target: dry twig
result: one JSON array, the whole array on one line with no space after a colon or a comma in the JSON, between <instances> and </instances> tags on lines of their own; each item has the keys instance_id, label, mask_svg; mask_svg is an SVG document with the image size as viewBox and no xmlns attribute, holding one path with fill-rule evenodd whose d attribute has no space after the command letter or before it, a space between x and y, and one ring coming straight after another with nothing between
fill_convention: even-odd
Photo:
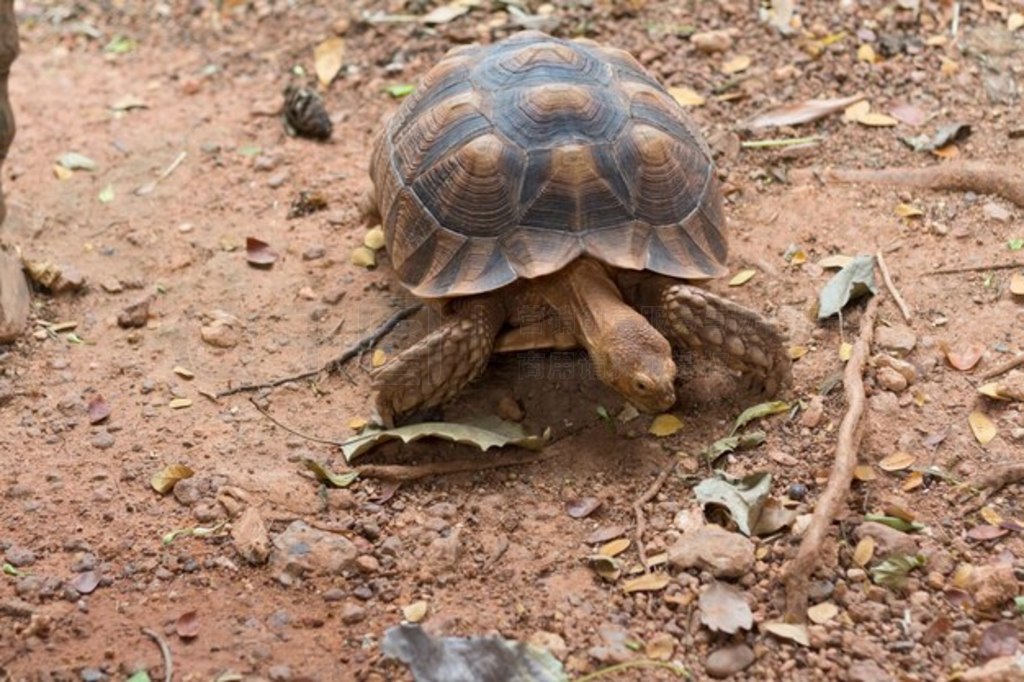
<instances>
[{"instance_id":1,"label":"dry twig","mask_svg":"<svg viewBox=\"0 0 1024 682\"><path fill-rule=\"evenodd\" d=\"M642 507L652 500L661 489L675 468L679 458L673 457L671 463L662 470L652 484L633 504L636 523L635 538L640 559L645 571L649 570L643 537L646 527L646 517Z\"/></svg>"},{"instance_id":2,"label":"dry twig","mask_svg":"<svg viewBox=\"0 0 1024 682\"><path fill-rule=\"evenodd\" d=\"M842 183L854 183L875 184L936 190L970 191L980 194L999 196L1024 208L1024 172L1012 166L973 161L964 161L920 168L900 167L881 169L826 168L792 170L788 176L793 183L805 183L817 179Z\"/></svg>"},{"instance_id":3,"label":"dry twig","mask_svg":"<svg viewBox=\"0 0 1024 682\"><path fill-rule=\"evenodd\" d=\"M876 255L876 259L884 281L888 291L893 298L899 309L906 323L911 323L911 313L906 303L893 282L888 268L883 256L882 251L878 251Z\"/></svg>"},{"instance_id":4,"label":"dry twig","mask_svg":"<svg viewBox=\"0 0 1024 682\"><path fill-rule=\"evenodd\" d=\"M850 488L857 462L857 453L860 436L860 420L864 411L865 393L862 375L871 346L879 300L877 295L868 303L861 321L861 329L845 368L843 378L847 409L839 427L834 464L825 489L816 504L811 521L804 535L796 556L785 568L786 620L790 622L804 622L807 608L809 581L817 565L826 535Z\"/></svg>"},{"instance_id":5,"label":"dry twig","mask_svg":"<svg viewBox=\"0 0 1024 682\"><path fill-rule=\"evenodd\" d=\"M984 380L989 380L1001 375L1014 369L1019 366L1024 365L1024 352L1019 352L1007 360L985 371L980 377Z\"/></svg>"},{"instance_id":6,"label":"dry twig","mask_svg":"<svg viewBox=\"0 0 1024 682\"><path fill-rule=\"evenodd\" d=\"M375 329L345 350L342 354L316 369L255 384L244 384L215 393L213 398L218 399L232 395L275 387L293 381L297 381L313 377L323 372L329 373L338 371L350 360L371 349L382 338L389 333L401 322L417 312L422 308L422 304L413 304L395 313Z\"/></svg>"},{"instance_id":7,"label":"dry twig","mask_svg":"<svg viewBox=\"0 0 1024 682\"><path fill-rule=\"evenodd\" d=\"M983 272L997 270L1015 269L1024 267L1021 263L1005 263L1001 264L994 264L974 266L967 266L935 270L925 274L932 275L961 274L966 273Z\"/></svg>"},{"instance_id":8,"label":"dry twig","mask_svg":"<svg viewBox=\"0 0 1024 682\"><path fill-rule=\"evenodd\" d=\"M164 671L164 682L172 682L173 676L173 662L169 646L164 638L160 634L153 630L147 628L143 628L142 633L149 637L156 643L160 650L163 659Z\"/></svg>"},{"instance_id":9,"label":"dry twig","mask_svg":"<svg viewBox=\"0 0 1024 682\"><path fill-rule=\"evenodd\" d=\"M469 459L451 460L415 465L363 465L354 467L361 477L378 479L395 482L407 482L433 476L482 471L541 462L554 456L556 452L548 452L541 454L533 452L499 452L493 455Z\"/></svg>"}]
</instances>

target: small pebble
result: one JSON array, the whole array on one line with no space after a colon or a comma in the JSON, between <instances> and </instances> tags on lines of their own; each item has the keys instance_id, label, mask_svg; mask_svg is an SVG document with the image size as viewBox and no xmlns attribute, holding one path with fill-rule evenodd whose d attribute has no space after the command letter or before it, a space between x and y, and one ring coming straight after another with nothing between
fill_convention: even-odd
<instances>
[{"instance_id":1,"label":"small pebble","mask_svg":"<svg viewBox=\"0 0 1024 682\"><path fill-rule=\"evenodd\" d=\"M103 430L98 432L91 438L90 443L93 447L102 450L110 449L115 443L115 439L113 435L106 430Z\"/></svg>"}]
</instances>

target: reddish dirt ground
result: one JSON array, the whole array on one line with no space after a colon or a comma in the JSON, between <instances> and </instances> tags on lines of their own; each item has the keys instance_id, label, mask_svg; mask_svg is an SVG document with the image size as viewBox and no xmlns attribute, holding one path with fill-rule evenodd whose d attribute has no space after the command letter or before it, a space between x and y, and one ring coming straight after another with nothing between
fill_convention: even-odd
<instances>
[{"instance_id":1,"label":"reddish dirt ground","mask_svg":"<svg viewBox=\"0 0 1024 682\"><path fill-rule=\"evenodd\" d=\"M733 270L757 270L742 287L710 287L776 319L805 354L794 365L794 386L784 398L803 409L763 420L766 444L718 461L732 475L769 471L779 499L795 484L808 489L801 513L811 509L829 473L842 412L840 344L856 336L862 303L849 307L843 323L816 324L811 310L830 273L816 264L828 255L882 252L912 313L910 352L892 350L915 368L909 388L881 380L877 357L867 371L868 405L859 457L877 476L855 486L821 556L811 601L835 603L837 616L809 627L809 647L774 637L759 628L729 636L702 627L696 597L713 579L708 571L672 569L668 588L625 595L621 580L605 583L586 563L595 529L634 525L633 504L675 458L680 465L646 509L648 555L678 541L677 514L694 508L693 485L709 473L698 457L754 399L736 391L701 357L685 369L689 387L675 411L685 428L666 438L648 435L650 416L608 424L597 412L620 413L622 400L586 375L580 355L551 357L537 378L516 357L501 357L444 415L494 414L503 397L520 401L528 430L554 432L543 463L432 478L403 486L387 501L385 484L363 479L347 489L323 489L300 465L306 457L345 466L338 449L280 430L242 394L212 401L202 394L319 367L407 302L386 264L369 271L348 261L365 232L357 206L370 188L367 166L372 136L396 103L382 87L412 82L454 44L503 37L506 14L485 4L444 26L366 23L370 12L424 13L419 3L229 2L112 2L98 7L52 2L17 2L23 45L10 82L19 131L3 172L10 210L1 238L25 257L75 267L88 283L78 294L35 293L31 333L0 353L0 441L3 445L0 546L15 574L0 579L0 671L13 680L124 679L141 668L162 680L161 651L141 630L149 627L169 642L177 679L332 680L407 679L408 672L380 655L380 638L415 600L429 603L424 628L448 635L492 634L546 643L574 677L644 654L646 644L667 632L674 644L670 659L706 680L709 653L732 643L748 645L756 660L732 680L935 680L985 663L996 623L1001 654L1017 653L1021 616L1013 604L1024 575L1024 542L1018 530L980 542L967 533L984 523L964 482L1023 455L1024 421L1020 402L995 402L976 394L980 374L1024 348L1024 300L1008 291L1013 269L989 268L1023 260L1008 244L1024 237L1023 210L1000 199L971 193L784 182L788 169L816 165L867 167L945 163L898 141L957 121L972 126L958 157L1023 167L1024 29L1006 30L1009 13L1024 11L1020 0L962 6L957 40L929 45L929 38L950 34L939 3L922 2L920 16L881 2L801 4L802 29L787 39L760 23L748 3L560 3L539 8L560 36L584 35L628 49L670 86L688 86L708 99L691 113L714 143L727 184ZM227 522L244 507L256 508L275 539L298 519L341 540L354 557L341 570L294 576L273 552L270 565L248 565L227 533L160 542L169 530ZM293 430L330 440L351 437L350 420L370 416L369 356L335 374L259 392L255 402ZM843 121L840 113L806 126L761 132L761 139L819 134L822 143L809 148L737 148L736 123L777 104L863 92L879 113L908 102L929 117L921 126L872 127ZM312 73L314 45L337 33L345 38L345 69L323 94L335 125L332 141L321 144L288 136L274 110L297 65ZM898 507L910 509L927 530L903 538L928 559L902 589L879 588L852 559L864 515ZM781 618L781 572L801 538L789 529L755 541L757 562L738 580L758 625ZM475 456L467 447L421 443L370 457L370 462L407 463ZM877 463L899 450L947 474L906 490L910 469L884 472ZM197 475L165 497L149 487L152 474L181 462ZM1024 521L1019 486L1010 486L987 502L1003 519ZM245 237L264 239L280 255L271 270L246 264ZM702 54L686 36L719 28L731 32L726 53ZM71 150L96 160L97 170L56 178L53 163ZM289 220L289 207L302 190L323 193L328 209ZM149 323L131 331L116 325L121 310L151 296ZM965 373L948 365L943 348L981 347L978 367ZM963 577L972 566L1001 597L985 608ZM201 329L228 318L235 344L226 349L204 341ZM972 410L988 415L998 434L982 447L967 424ZM568 516L565 502L590 495L603 505L585 520ZM415 319L380 343L388 354L407 344L421 325ZM109 420L91 426L87 406L98 395L112 408ZM901 314L886 295L878 326L901 330ZM753 60L735 83L720 68L738 54ZM184 161L149 194L135 194L184 152ZM181 638L177 619L194 611L199 635ZM621 673L617 679L673 679L667 670ZM130 52L104 50L118 35L135 41ZM147 106L119 112L110 107L129 95ZM856 56L868 42L882 59L870 65ZM807 253L803 265L782 257L792 244ZM90 570L100 579L92 591L74 580ZM899 204L917 205L924 215L901 219ZM75 338L44 325L73 321ZM635 545L622 558L637 564Z\"/></svg>"}]
</instances>

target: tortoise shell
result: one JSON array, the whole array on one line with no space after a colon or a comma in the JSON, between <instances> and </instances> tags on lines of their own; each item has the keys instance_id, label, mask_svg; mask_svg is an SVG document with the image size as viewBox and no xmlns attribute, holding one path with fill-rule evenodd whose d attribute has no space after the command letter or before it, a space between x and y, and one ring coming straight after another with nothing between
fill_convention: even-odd
<instances>
[{"instance_id":1,"label":"tortoise shell","mask_svg":"<svg viewBox=\"0 0 1024 682\"><path fill-rule=\"evenodd\" d=\"M520 279L552 274L583 254L618 268L650 271L678 278L703 279L724 275L726 252L720 194L708 146L691 120L660 84L627 52L587 42L556 39L538 32L524 32L489 47L471 46L455 49L427 73L415 91L403 103L375 144L371 171L388 250L399 279L417 296L436 298L470 295L494 290Z\"/></svg>"}]
</instances>

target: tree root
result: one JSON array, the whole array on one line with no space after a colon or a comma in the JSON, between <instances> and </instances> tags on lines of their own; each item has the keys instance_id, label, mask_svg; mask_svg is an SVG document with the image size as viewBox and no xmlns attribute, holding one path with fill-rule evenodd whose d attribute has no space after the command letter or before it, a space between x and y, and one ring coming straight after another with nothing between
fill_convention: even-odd
<instances>
[{"instance_id":1,"label":"tree root","mask_svg":"<svg viewBox=\"0 0 1024 682\"><path fill-rule=\"evenodd\" d=\"M971 191L979 194L999 196L1024 209L1024 172L1012 166L975 161L962 161L921 168L902 167L878 169L826 168L794 169L789 175L791 181L798 184L805 184L816 179L825 182L875 184L936 190Z\"/></svg>"},{"instance_id":2,"label":"tree root","mask_svg":"<svg viewBox=\"0 0 1024 682\"><path fill-rule=\"evenodd\" d=\"M649 570L645 544L643 538L646 528L646 518L643 506L654 499L678 464L678 457L673 457L671 463L664 467L650 487L633 503L633 507L636 523L635 538L641 563L645 571Z\"/></svg>"},{"instance_id":3,"label":"tree root","mask_svg":"<svg viewBox=\"0 0 1024 682\"><path fill-rule=\"evenodd\" d=\"M834 464L825 489L816 504L812 517L796 555L784 569L784 580L786 599L786 622L805 622L810 578L816 568L826 535L850 488L857 463L857 452L860 439L860 422L865 403L865 392L862 375L869 354L874 332L874 323L880 299L875 295L868 304L863 315L859 336L854 345L851 357L846 364L843 378L847 409L839 428Z\"/></svg>"}]
</instances>

